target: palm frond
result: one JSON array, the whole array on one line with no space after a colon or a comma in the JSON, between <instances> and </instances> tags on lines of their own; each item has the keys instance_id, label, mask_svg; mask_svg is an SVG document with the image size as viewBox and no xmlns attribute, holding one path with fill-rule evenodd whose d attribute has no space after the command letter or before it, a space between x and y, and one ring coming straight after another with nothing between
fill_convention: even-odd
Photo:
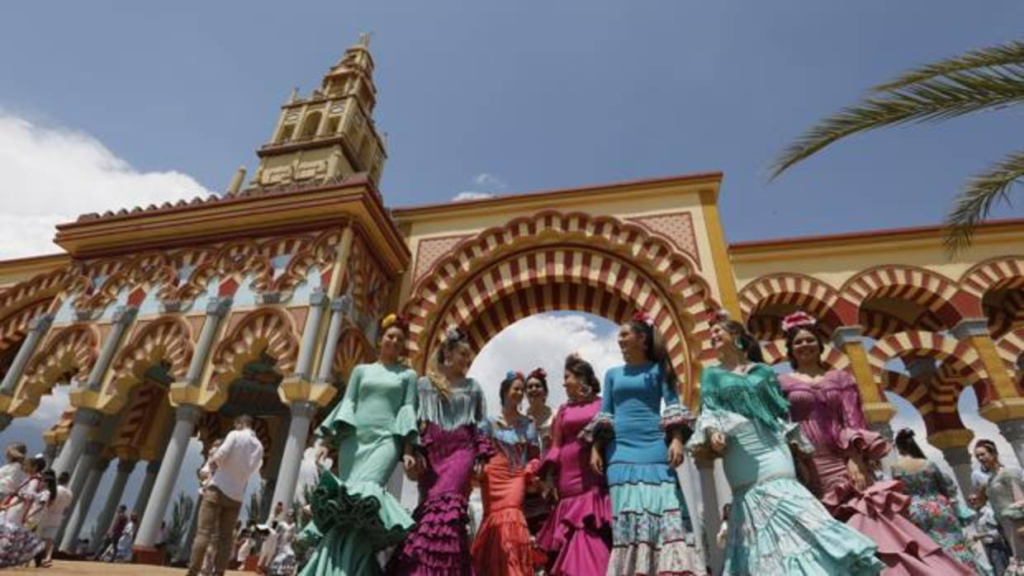
<instances>
[{"instance_id":1,"label":"palm frond","mask_svg":"<svg viewBox=\"0 0 1024 576\"><path fill-rule=\"evenodd\" d=\"M1010 154L970 180L957 198L953 209L946 218L946 224L949 229L945 243L948 250L954 254L969 246L977 224L986 218L997 201L1010 202L1008 192L1013 184L1024 177L1024 151L1019 151Z\"/></svg>"},{"instance_id":2,"label":"palm frond","mask_svg":"<svg viewBox=\"0 0 1024 576\"><path fill-rule=\"evenodd\" d=\"M985 69L955 72L940 78L928 79L900 89L869 97L819 122L784 150L782 155L773 163L769 179L773 180L790 167L807 158L840 139L858 133L883 127L948 119L979 111L1007 106L1024 102L1024 67L1018 68Z\"/></svg>"},{"instance_id":3,"label":"palm frond","mask_svg":"<svg viewBox=\"0 0 1024 576\"><path fill-rule=\"evenodd\" d=\"M872 88L872 92L881 93L900 89L930 79L947 76L960 72L983 68L1000 67L1019 67L1024 66L1024 41L1015 40L1007 43L983 48L919 67L903 74L891 81Z\"/></svg>"}]
</instances>

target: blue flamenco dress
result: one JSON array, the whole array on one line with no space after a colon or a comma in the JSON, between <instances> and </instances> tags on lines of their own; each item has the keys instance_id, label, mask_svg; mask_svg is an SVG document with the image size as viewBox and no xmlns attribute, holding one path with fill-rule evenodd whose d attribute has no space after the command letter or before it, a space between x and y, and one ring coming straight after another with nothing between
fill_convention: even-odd
<instances>
[{"instance_id":1,"label":"blue flamenco dress","mask_svg":"<svg viewBox=\"0 0 1024 576\"><path fill-rule=\"evenodd\" d=\"M723 574L731 576L787 576L791 575L854 576L876 575L885 567L875 556L876 546L870 539L833 518L816 497L797 481L789 443L795 443L808 452L814 449L799 435L799 428L788 421L788 404L782 394L776 374L770 367L757 363L745 375L713 367L704 369L701 378L701 411L687 448L697 457L710 457L710 437L719 431L728 439L723 458L724 468L733 496L728 528Z\"/></svg>"},{"instance_id":2,"label":"blue flamenco dress","mask_svg":"<svg viewBox=\"0 0 1024 576\"><path fill-rule=\"evenodd\" d=\"M403 365L384 365L377 363L354 367L342 401L318 428L317 434L338 446L339 475L324 471L311 498L313 521L302 537L319 543L301 572L302 576L358 576L379 574L381 570L376 558L377 552L400 543L414 525L413 518L385 488L402 454L403 444L416 440L417 377L413 370Z\"/></svg>"},{"instance_id":3,"label":"blue flamenco dress","mask_svg":"<svg viewBox=\"0 0 1024 576\"><path fill-rule=\"evenodd\" d=\"M584 440L605 439L606 474L612 505L612 548L607 571L608 576L643 575L705 575L707 570L702 552L696 543L688 509L676 474L667 461L667 435L679 428L687 428L692 417L680 404L676 390L668 384L660 364L612 367L605 375L601 410L580 434Z\"/></svg>"}]
</instances>

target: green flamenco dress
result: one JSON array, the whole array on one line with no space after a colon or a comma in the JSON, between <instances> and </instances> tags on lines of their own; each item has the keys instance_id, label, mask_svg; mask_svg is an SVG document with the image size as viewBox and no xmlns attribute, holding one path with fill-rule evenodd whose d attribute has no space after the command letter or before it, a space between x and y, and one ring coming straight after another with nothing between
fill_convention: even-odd
<instances>
[{"instance_id":1,"label":"green flamenco dress","mask_svg":"<svg viewBox=\"0 0 1024 576\"><path fill-rule=\"evenodd\" d=\"M790 444L795 444L803 451L814 451L788 418L788 403L782 395L775 372L768 366L757 364L744 375L714 367L704 368L701 379L701 411L687 448L697 456L710 455L710 438L715 431L725 435L727 442L723 458L724 471L733 494L722 576L875 576L886 567L875 558L876 545L865 536L834 519L817 499L796 478Z\"/></svg>"},{"instance_id":2,"label":"green flamenco dress","mask_svg":"<svg viewBox=\"0 0 1024 576\"><path fill-rule=\"evenodd\" d=\"M412 517L385 488L401 456L404 443L414 441L416 437L417 389L415 372L404 365L367 364L354 367L342 401L317 429L317 434L338 446L339 475L325 471L311 497L313 520L302 536L307 540L319 543L301 572L301 576L362 576L382 573L376 557L377 552L400 543L415 524Z\"/></svg>"}]
</instances>

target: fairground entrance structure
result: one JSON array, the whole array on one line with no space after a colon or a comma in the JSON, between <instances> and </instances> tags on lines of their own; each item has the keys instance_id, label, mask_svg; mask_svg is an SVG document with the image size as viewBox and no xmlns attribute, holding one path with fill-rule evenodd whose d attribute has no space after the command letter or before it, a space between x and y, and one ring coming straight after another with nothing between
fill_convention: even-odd
<instances>
[{"instance_id":1,"label":"fairground entrance structure","mask_svg":"<svg viewBox=\"0 0 1024 576\"><path fill-rule=\"evenodd\" d=\"M716 205L722 175L712 173L390 210L377 188L387 151L374 123L373 60L364 39L348 50L307 98L295 94L283 105L269 142L258 149L259 165L249 182L241 168L225 193L204 199L95 214L58 226L56 241L65 253L0 263L0 431L15 418L31 418L42 396L59 386L70 386L71 406L44 435L56 471L73 471L74 511L63 531L63 548L73 546L105 469L118 460L112 490L99 500L101 525L111 517L134 467L147 461L145 479L134 507L143 516L136 544L138 560L148 560L176 485L188 441L196 435L204 444L223 434L236 414L253 414L268 456L263 470L273 501L290 505L311 428L338 395L353 365L373 358L378 320L391 309L403 309L412 322L412 364L422 372L427 355L450 325L467 330L477 351L500 330L531 314L557 310L585 311L618 323L640 307L651 313L668 344L684 398L696 409L698 370L714 358L709 345L709 318L722 307L744 320L763 342L771 362L783 362L779 318L798 307L815 316L832 340L826 362L855 374L870 422L884 430L895 412L883 391L900 395L921 411L931 444L941 449L965 490L970 484L969 430L962 423L956 406L961 390L973 387L983 416L996 424L1024 462L1024 251L1024 219L983 224L969 253L950 262L936 227L727 245ZM718 531L713 472L704 464L700 473L707 530Z\"/></svg>"}]
</instances>

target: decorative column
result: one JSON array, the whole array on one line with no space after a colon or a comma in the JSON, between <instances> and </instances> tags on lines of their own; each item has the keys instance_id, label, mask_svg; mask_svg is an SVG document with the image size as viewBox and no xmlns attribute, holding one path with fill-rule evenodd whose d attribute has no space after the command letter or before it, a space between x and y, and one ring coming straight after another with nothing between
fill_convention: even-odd
<instances>
[{"instance_id":1,"label":"decorative column","mask_svg":"<svg viewBox=\"0 0 1024 576\"><path fill-rule=\"evenodd\" d=\"M271 507L282 501L286 511L291 509L295 499L295 490L312 420L318 409L318 405L313 402L299 402L291 404L291 418L287 438L274 492Z\"/></svg>"},{"instance_id":2,"label":"decorative column","mask_svg":"<svg viewBox=\"0 0 1024 576\"><path fill-rule=\"evenodd\" d=\"M135 546L153 549L179 474L181 465L190 439L202 412L199 407L192 405L182 405L177 408L175 425L166 452L143 515L135 542Z\"/></svg>"},{"instance_id":3,"label":"decorative column","mask_svg":"<svg viewBox=\"0 0 1024 576\"><path fill-rule=\"evenodd\" d=\"M144 512L134 545L136 563L157 564L163 560L154 546L177 480L189 440L202 413L197 403L200 391L199 386L209 353L218 332L220 324L230 308L232 301L230 297L210 298L206 310L207 314L184 381L172 384L170 391L172 402L177 405L175 422L167 448Z\"/></svg>"},{"instance_id":4,"label":"decorative column","mask_svg":"<svg viewBox=\"0 0 1024 576\"><path fill-rule=\"evenodd\" d=\"M316 341L327 298L323 290L318 288L309 297L309 316L304 327L299 355L295 370L295 377L304 381L311 381L315 355Z\"/></svg>"},{"instance_id":5,"label":"decorative column","mask_svg":"<svg viewBox=\"0 0 1024 576\"><path fill-rule=\"evenodd\" d=\"M65 528L59 549L66 554L75 554L77 547L77 541L82 525L87 517L90 506L93 501L100 482L111 461L103 459L92 467L75 506L72 515Z\"/></svg>"},{"instance_id":6,"label":"decorative column","mask_svg":"<svg viewBox=\"0 0 1024 576\"><path fill-rule=\"evenodd\" d=\"M90 391L99 391L103 383L103 379L112 360L120 345L121 340L125 332L134 320L138 312L138 308L133 306L122 306L117 308L113 316L112 331L103 344L100 354L87 379L86 386Z\"/></svg>"},{"instance_id":7,"label":"decorative column","mask_svg":"<svg viewBox=\"0 0 1024 576\"><path fill-rule=\"evenodd\" d=\"M331 315L327 335L316 378L316 383L327 383L332 380L333 362L344 321L352 307L352 298L346 294L331 302Z\"/></svg>"},{"instance_id":8,"label":"decorative column","mask_svg":"<svg viewBox=\"0 0 1024 576\"><path fill-rule=\"evenodd\" d=\"M964 429L947 429L928 435L928 441L931 445L940 450L953 471L958 485L965 499L974 492L972 477L971 456L968 448L975 434L970 430Z\"/></svg>"},{"instance_id":9,"label":"decorative column","mask_svg":"<svg viewBox=\"0 0 1024 576\"><path fill-rule=\"evenodd\" d=\"M103 535L109 527L114 517L117 508L120 504L126 484L137 463L133 460L119 460L116 475L110 489L107 493L105 505L97 519L91 537L92 552L97 553Z\"/></svg>"},{"instance_id":10,"label":"decorative column","mask_svg":"<svg viewBox=\"0 0 1024 576\"><path fill-rule=\"evenodd\" d=\"M723 551L717 547L717 535L721 526L721 510L716 489L714 460L699 459L695 461L700 480L702 509L702 516L700 524L704 530L703 539L706 557L712 572L718 575L723 565Z\"/></svg>"},{"instance_id":11,"label":"decorative column","mask_svg":"<svg viewBox=\"0 0 1024 576\"><path fill-rule=\"evenodd\" d=\"M147 464L146 471L139 492L132 510L133 512L141 517L143 514L153 489L161 463L158 459Z\"/></svg>"},{"instance_id":12,"label":"decorative column","mask_svg":"<svg viewBox=\"0 0 1024 576\"><path fill-rule=\"evenodd\" d=\"M1015 419L998 422L998 426L1001 433L1013 449L1019 463L1024 463L1024 420L1020 419Z\"/></svg>"},{"instance_id":13,"label":"decorative column","mask_svg":"<svg viewBox=\"0 0 1024 576\"><path fill-rule=\"evenodd\" d=\"M835 330L833 334L833 344L846 355L850 362L851 371L858 386L866 419L870 425L881 424L888 425L897 411L887 400L877 383L863 343L862 332L862 326L843 326ZM889 428L888 438L892 437L891 428Z\"/></svg>"},{"instance_id":14,"label":"decorative column","mask_svg":"<svg viewBox=\"0 0 1024 576\"><path fill-rule=\"evenodd\" d=\"M54 317L49 314L44 314L31 320L27 334L17 353L9 369L0 383L0 395L9 397L13 396L16 387L30 358L34 354L39 343L52 324Z\"/></svg>"},{"instance_id":15,"label":"decorative column","mask_svg":"<svg viewBox=\"0 0 1024 576\"><path fill-rule=\"evenodd\" d=\"M73 472L91 436L101 423L103 416L99 411L89 408L79 408L76 412L71 430L65 443L53 466L54 470L58 475L63 472ZM75 493L75 487L82 486L73 482L71 489Z\"/></svg>"}]
</instances>

